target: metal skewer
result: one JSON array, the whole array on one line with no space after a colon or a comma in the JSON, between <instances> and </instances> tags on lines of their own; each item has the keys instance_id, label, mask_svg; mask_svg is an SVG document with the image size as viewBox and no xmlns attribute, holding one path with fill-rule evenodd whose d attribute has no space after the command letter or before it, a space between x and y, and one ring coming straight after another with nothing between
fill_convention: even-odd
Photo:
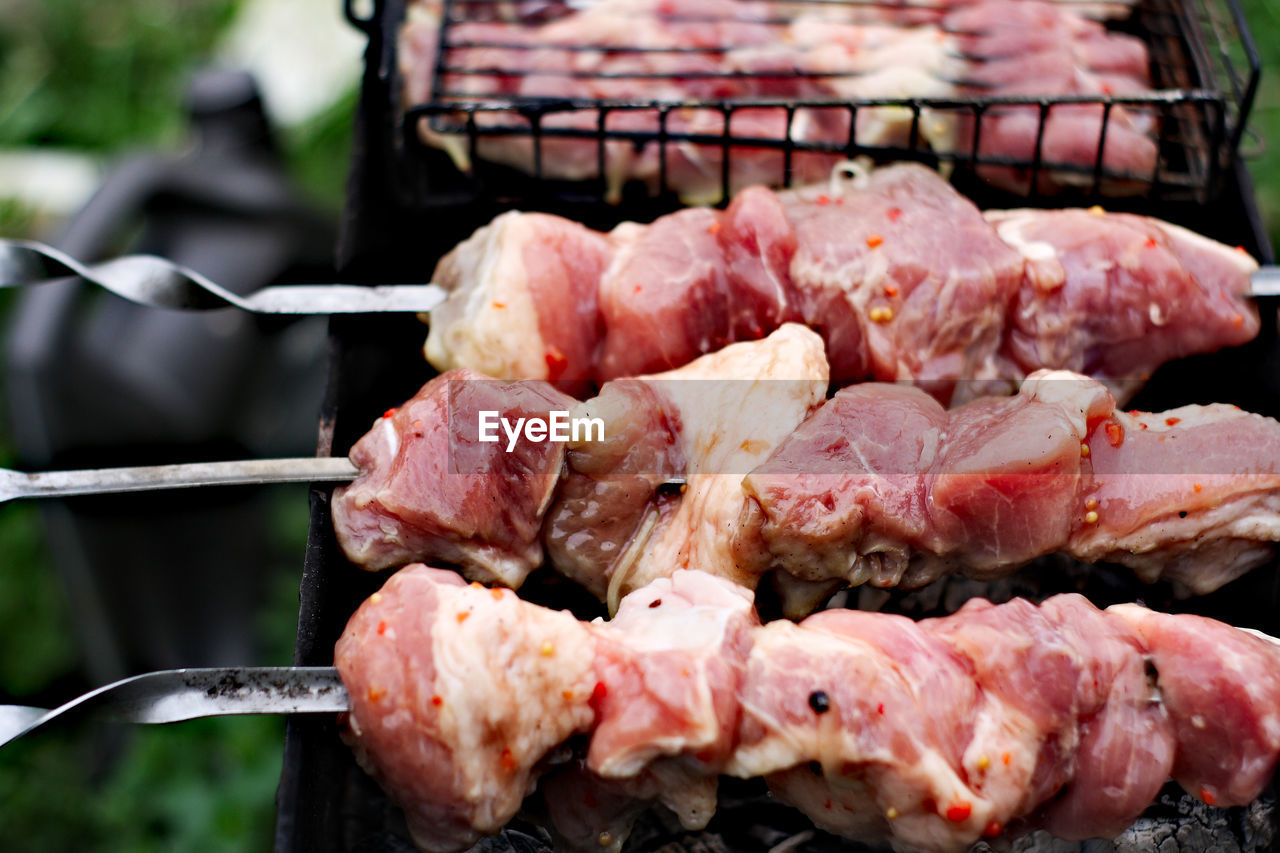
<instances>
[{"instance_id":1,"label":"metal skewer","mask_svg":"<svg viewBox=\"0 0 1280 853\"><path fill-rule=\"evenodd\" d=\"M48 498L224 485L255 485L303 482L348 482L360 474L359 470L349 459L341 457L300 457L262 460L240 460L113 468L70 470L29 473L0 468L0 503L23 498ZM687 483L684 477L669 477L661 483L665 487L678 487Z\"/></svg>"},{"instance_id":2,"label":"metal skewer","mask_svg":"<svg viewBox=\"0 0 1280 853\"><path fill-rule=\"evenodd\" d=\"M101 687L52 710L23 706L0 706L0 747L53 722L88 718L147 724L162 724L213 716L259 714L336 713L348 710L350 698L335 669L331 667L232 667L165 670L132 677Z\"/></svg>"},{"instance_id":3,"label":"metal skewer","mask_svg":"<svg viewBox=\"0 0 1280 853\"><path fill-rule=\"evenodd\" d=\"M16 287L69 278L97 285L135 303L156 307L187 310L212 310L233 307L259 314L334 314L404 312L428 312L447 299L448 292L434 284L371 286L333 284L271 286L244 296L226 290L198 273L166 259L148 255L130 255L95 264L84 264L57 250L34 241L0 240L0 287Z\"/></svg>"},{"instance_id":4,"label":"metal skewer","mask_svg":"<svg viewBox=\"0 0 1280 853\"><path fill-rule=\"evenodd\" d=\"M94 719L147 724L161 724L214 716L260 714L335 713L349 711L349 696L334 667L232 667L176 669L144 674L103 686L52 710L27 706L0 706L0 747L57 721ZM1279 645L1280 640L1256 630L1241 628L1260 639Z\"/></svg>"},{"instance_id":5,"label":"metal skewer","mask_svg":"<svg viewBox=\"0 0 1280 853\"><path fill-rule=\"evenodd\" d=\"M1280 266L1265 266L1260 268L1252 275L1251 282L1250 296L1255 298L1262 297L1275 297L1280 296Z\"/></svg>"},{"instance_id":6,"label":"metal skewer","mask_svg":"<svg viewBox=\"0 0 1280 853\"><path fill-rule=\"evenodd\" d=\"M289 459L243 460L116 468L74 470L31 473L0 469L0 503L21 498L59 497L218 485L250 485L297 482L340 482L352 480L360 472L348 459L339 457L305 457Z\"/></svg>"},{"instance_id":7,"label":"metal skewer","mask_svg":"<svg viewBox=\"0 0 1280 853\"><path fill-rule=\"evenodd\" d=\"M404 313L428 313L446 300L450 292L434 284L369 286L335 284L270 286L243 297L230 292L192 270L162 258L146 255L128 255L98 264L84 264L48 246L32 241L0 239L0 287L17 287L70 278L97 285L135 303L162 308L189 310L212 310L233 307L254 313L314 315L399 312ZM1280 297L1280 267L1263 267L1253 274L1250 297Z\"/></svg>"}]
</instances>

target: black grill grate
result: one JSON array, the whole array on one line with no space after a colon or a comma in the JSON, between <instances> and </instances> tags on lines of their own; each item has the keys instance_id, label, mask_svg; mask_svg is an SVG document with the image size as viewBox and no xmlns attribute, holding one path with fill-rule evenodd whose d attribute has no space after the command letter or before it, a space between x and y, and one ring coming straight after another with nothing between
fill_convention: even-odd
<instances>
[{"instance_id":1,"label":"black grill grate","mask_svg":"<svg viewBox=\"0 0 1280 853\"><path fill-rule=\"evenodd\" d=\"M341 250L343 278L373 282L426 280L439 256L512 203L573 215L597 228L611 227L623 216L646 222L670 206L670 199L628 198L625 205L603 204L599 183L538 182L510 170L480 166L469 176L450 174L446 156L422 145L410 130L420 113L401 111L394 42L404 11L403 0L376 0L371 18L348 12L370 34L370 49L356 131ZM291 717L278 798L276 849L284 853L364 853L411 850L401 814L355 764L331 717ZM400 403L432 375L420 354L425 328L411 317L383 316L336 317L331 321L329 383L320 421L320 455L342 455L386 408ZM1134 405L1156 410L1192 402L1224 401L1280 417L1280 344L1274 323L1267 322L1259 338L1245 347L1169 364L1157 372ZM295 662L301 665L331 665L333 645L354 608L386 579L357 570L344 559L333 536L328 488L316 488L311 495L311 531L300 587L301 606ZM1170 149L1194 143L1204 158L1215 163L1224 190L1205 205L1186 193L1165 205L1135 197L1108 207L1156 215L1231 244L1241 244L1265 263L1274 261L1241 163L1210 154L1205 135L1218 123L1237 132L1244 113L1221 101L1222 109L1201 126L1188 119L1167 131ZM675 837L660 816L650 816L634 837L631 853L764 853L810 827L798 814L758 795L760 786L726 780L720 806L723 819L710 833ZM1280 836L1280 812L1271 793L1247 809L1211 810L1216 829L1199 826L1204 813L1190 798L1166 791L1120 850L1252 850ZM1160 609L1191 611L1280 634L1280 574L1273 563L1208 597L1176 602L1167 588L1138 584L1129 571L1089 573L1083 580L1050 571L1051 582L1082 590L1097 603L1141 599ZM1147 28L1154 57L1186 55L1186 33L1215 26L1207 15L1186 19L1165 0L1162 14L1145 0L1137 24ZM508 831L477 846L476 853L543 853L546 834L536 825L516 822ZM559 607L579 605L584 594L544 573L532 577L520 594ZM1165 79L1200 80L1200 63L1229 61L1247 72L1251 51L1246 39L1241 53L1204 50L1201 59L1169 64ZM980 207L1009 207L1009 201L967 175L956 180ZM803 853L868 850L818 833L792 848ZM1082 853L1118 849L1098 842L1062 843L1028 848ZM1024 576L1005 589L1008 594L1050 594L1035 577ZM933 615L919 600L900 596L891 608L914 616ZM1160 105L1172 122L1181 110L1201 110L1195 97ZM557 0L520 0L542 3L537 14L557 14ZM1274 299L1263 306L1263 317L1276 317ZM1241 77L1241 92L1251 98L1253 82ZM1155 46L1160 37L1174 42L1163 54ZM1233 15L1217 18L1218 26L1235 26ZM1206 102L1220 96L1187 90ZM469 0L500 9L499 0ZM1171 195L1176 187L1170 178L1160 185ZM451 107L438 116L456 121ZM1167 171L1184 168L1172 160Z\"/></svg>"},{"instance_id":2,"label":"black grill grate","mask_svg":"<svg viewBox=\"0 0 1280 853\"><path fill-rule=\"evenodd\" d=\"M660 196L672 188L668 164L675 146L700 145L719 160L719 198L729 197L735 159L773 152L776 162L775 184L789 186L796 178L796 154L867 156L879 161L915 159L978 175L989 169L1017 170L1025 190L1049 192L1042 176L1066 177L1073 193L1090 198L1123 193L1159 200L1207 201L1220 190L1223 174L1233 161L1258 84L1260 62L1236 0L1139 0L1130 19L1113 25L1143 39L1150 53L1153 91L1139 95L1002 96L978 94L938 97L845 100L785 97L693 98L678 101L512 96L500 82L534 75L567 81L633 78L660 83L677 79L713 86L718 79L739 85L744 79L781 86L801 80L852 76L844 73L789 71L595 71L467 67L458 52L483 47L503 51L562 50L567 58L582 51L607 50L611 58L660 54L702 54L713 60L734 44L718 43L703 47L639 47L527 44L514 37L470 38L461 25L478 22L529 22L553 19L570 10L556 0L538 3L497 0L443 0L431 94L425 102L406 105L399 80L388 88L399 131L394 141L396 180L406 207L437 204L442 195L428 191L427 170L439 169L441 158L423 140L421 131L452 140L466 173L453 186L455 192L480 198L604 198L617 188L606 185L608 148L619 143L656 150L660 166L655 190ZM1139 173L1119 169L1102 158L1117 108L1156 117L1159 151L1153 169ZM1045 124L1057 111L1082 106L1101 110L1104 122L1093 154L1054 163L1044 150ZM1035 111L1039 123L1031 156L1007 156L982 150L992 117L1012 109ZM892 107L909 113L909 132L889 143L859 138L859 112ZM594 145L595 164L587 181L554 180L557 171L547 166L569 140ZM379 14L388 72L398 68L397 35L404 18L404 0L385 0ZM482 162L483 146L499 138L525 145L523 174ZM849 132L816 140L793 137L797 116L805 113L839 119ZM961 129L956 145L931 147L924 123L954 121ZM751 134L735 126L738 121L766 113L781 125L768 135ZM799 0L811 6L887 6L870 0ZM693 133L672 119L699 110L708 125ZM900 9L929 10L929 3L896 4ZM756 22L779 25L789 20L760 16ZM671 21L690 22L717 19L670 16Z\"/></svg>"}]
</instances>

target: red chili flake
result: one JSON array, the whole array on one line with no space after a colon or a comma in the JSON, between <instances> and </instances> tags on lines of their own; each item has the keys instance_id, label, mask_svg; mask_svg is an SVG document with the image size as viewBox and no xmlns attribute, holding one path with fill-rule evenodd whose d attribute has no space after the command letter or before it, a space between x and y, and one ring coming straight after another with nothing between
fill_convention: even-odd
<instances>
[{"instance_id":1,"label":"red chili flake","mask_svg":"<svg viewBox=\"0 0 1280 853\"><path fill-rule=\"evenodd\" d=\"M871 248L876 248L883 244L884 238L880 235L874 234L866 237L866 245Z\"/></svg>"},{"instance_id":2,"label":"red chili flake","mask_svg":"<svg viewBox=\"0 0 1280 853\"><path fill-rule=\"evenodd\" d=\"M387 691L384 689L380 690L373 687L369 687L367 693L368 700L373 703L378 702L384 695L385 697Z\"/></svg>"},{"instance_id":3,"label":"red chili flake","mask_svg":"<svg viewBox=\"0 0 1280 853\"><path fill-rule=\"evenodd\" d=\"M887 218L892 222L896 222L902 217L902 210L899 208L892 208L887 211Z\"/></svg>"},{"instance_id":4,"label":"red chili flake","mask_svg":"<svg viewBox=\"0 0 1280 853\"><path fill-rule=\"evenodd\" d=\"M503 590L498 588L494 588L490 590L490 592L492 599L500 601L503 597Z\"/></svg>"},{"instance_id":5,"label":"red chili flake","mask_svg":"<svg viewBox=\"0 0 1280 853\"><path fill-rule=\"evenodd\" d=\"M713 235L717 234L721 229L721 223L718 221L713 221L707 228L707 233Z\"/></svg>"},{"instance_id":6,"label":"red chili flake","mask_svg":"<svg viewBox=\"0 0 1280 853\"><path fill-rule=\"evenodd\" d=\"M562 692L562 696L565 701L572 701L575 695L573 690L565 690Z\"/></svg>"},{"instance_id":7,"label":"red chili flake","mask_svg":"<svg viewBox=\"0 0 1280 853\"><path fill-rule=\"evenodd\" d=\"M1129 415L1134 417L1138 416L1143 413L1140 411L1142 410L1132 409L1128 411Z\"/></svg>"},{"instance_id":8,"label":"red chili flake","mask_svg":"<svg viewBox=\"0 0 1280 853\"><path fill-rule=\"evenodd\" d=\"M888 297L893 297L899 294L899 290L896 286L892 285L886 285L884 289L885 295Z\"/></svg>"},{"instance_id":9,"label":"red chili flake","mask_svg":"<svg viewBox=\"0 0 1280 853\"><path fill-rule=\"evenodd\" d=\"M636 285L633 289L633 294L637 294L641 293L643 289L641 285Z\"/></svg>"},{"instance_id":10,"label":"red chili flake","mask_svg":"<svg viewBox=\"0 0 1280 853\"><path fill-rule=\"evenodd\" d=\"M954 823L961 823L968 819L972 812L972 807L970 803L966 801L956 801L948 807L945 813L946 819Z\"/></svg>"},{"instance_id":11,"label":"red chili flake","mask_svg":"<svg viewBox=\"0 0 1280 853\"><path fill-rule=\"evenodd\" d=\"M599 712L601 705L606 697L608 692L606 684L602 681L598 681L594 687L588 701L588 703L594 711Z\"/></svg>"},{"instance_id":12,"label":"red chili flake","mask_svg":"<svg viewBox=\"0 0 1280 853\"><path fill-rule=\"evenodd\" d=\"M398 412L398 407L388 408L383 414L382 417L384 419L388 419L394 416Z\"/></svg>"},{"instance_id":13,"label":"red chili flake","mask_svg":"<svg viewBox=\"0 0 1280 853\"><path fill-rule=\"evenodd\" d=\"M1176 424L1180 423L1181 419L1177 417L1169 417L1165 419L1165 424L1171 427L1176 425Z\"/></svg>"},{"instance_id":14,"label":"red chili flake","mask_svg":"<svg viewBox=\"0 0 1280 853\"><path fill-rule=\"evenodd\" d=\"M1243 254L1248 255L1248 251L1241 245L1236 245L1235 250Z\"/></svg>"},{"instance_id":15,"label":"red chili flake","mask_svg":"<svg viewBox=\"0 0 1280 853\"><path fill-rule=\"evenodd\" d=\"M1193 486L1194 492L1199 493L1202 491L1202 485L1196 482Z\"/></svg>"},{"instance_id":16,"label":"red chili flake","mask_svg":"<svg viewBox=\"0 0 1280 853\"><path fill-rule=\"evenodd\" d=\"M838 207L844 204L844 197L840 196L835 199L835 203Z\"/></svg>"},{"instance_id":17,"label":"red chili flake","mask_svg":"<svg viewBox=\"0 0 1280 853\"><path fill-rule=\"evenodd\" d=\"M877 707L877 711L879 715L885 715L885 707L883 703L879 703Z\"/></svg>"},{"instance_id":18,"label":"red chili flake","mask_svg":"<svg viewBox=\"0 0 1280 853\"><path fill-rule=\"evenodd\" d=\"M583 801L587 808L594 809L598 807L598 802L592 791L587 791L584 795Z\"/></svg>"},{"instance_id":19,"label":"red chili flake","mask_svg":"<svg viewBox=\"0 0 1280 853\"><path fill-rule=\"evenodd\" d=\"M1236 328L1242 327L1244 320L1243 314L1235 313L1232 318L1232 326Z\"/></svg>"},{"instance_id":20,"label":"red chili flake","mask_svg":"<svg viewBox=\"0 0 1280 853\"><path fill-rule=\"evenodd\" d=\"M1007 766L1011 764L1011 753L1005 751L1002 755L1002 763Z\"/></svg>"},{"instance_id":21,"label":"red chili flake","mask_svg":"<svg viewBox=\"0 0 1280 853\"><path fill-rule=\"evenodd\" d=\"M1149 237L1145 242L1145 247L1149 249L1154 249L1159 245L1156 239Z\"/></svg>"},{"instance_id":22,"label":"red chili flake","mask_svg":"<svg viewBox=\"0 0 1280 853\"><path fill-rule=\"evenodd\" d=\"M440 707L443 703L443 698L438 695L433 695L431 699L431 704L435 707Z\"/></svg>"},{"instance_id":23,"label":"red chili flake","mask_svg":"<svg viewBox=\"0 0 1280 853\"><path fill-rule=\"evenodd\" d=\"M513 772L516 768L516 762L509 748L504 748L500 755L500 764L503 769L508 772Z\"/></svg>"},{"instance_id":24,"label":"red chili flake","mask_svg":"<svg viewBox=\"0 0 1280 853\"><path fill-rule=\"evenodd\" d=\"M1118 448L1123 444L1124 436L1124 430L1122 425L1114 421L1106 424L1105 429L1109 442L1112 447Z\"/></svg>"},{"instance_id":25,"label":"red chili flake","mask_svg":"<svg viewBox=\"0 0 1280 853\"><path fill-rule=\"evenodd\" d=\"M1211 806L1215 805L1216 799L1212 792L1206 787L1202 786L1199 791L1199 795L1203 802Z\"/></svg>"},{"instance_id":26,"label":"red chili flake","mask_svg":"<svg viewBox=\"0 0 1280 853\"><path fill-rule=\"evenodd\" d=\"M817 196L816 202L818 205L823 206L828 205L831 201L830 197L824 194Z\"/></svg>"},{"instance_id":27,"label":"red chili flake","mask_svg":"<svg viewBox=\"0 0 1280 853\"><path fill-rule=\"evenodd\" d=\"M544 358L548 369L548 374L550 379L555 379L563 375L564 371L568 364L568 359L557 347L553 346L547 350Z\"/></svg>"},{"instance_id":28,"label":"red chili flake","mask_svg":"<svg viewBox=\"0 0 1280 853\"><path fill-rule=\"evenodd\" d=\"M1113 88L1108 84L1105 83L1100 86L1102 94L1107 95L1113 94Z\"/></svg>"},{"instance_id":29,"label":"red chili flake","mask_svg":"<svg viewBox=\"0 0 1280 853\"><path fill-rule=\"evenodd\" d=\"M493 301L492 306L497 309L503 309L507 306L505 303L497 301Z\"/></svg>"},{"instance_id":30,"label":"red chili flake","mask_svg":"<svg viewBox=\"0 0 1280 853\"><path fill-rule=\"evenodd\" d=\"M1142 430L1148 430L1148 425L1144 422L1140 422L1140 426Z\"/></svg>"},{"instance_id":31,"label":"red chili flake","mask_svg":"<svg viewBox=\"0 0 1280 853\"><path fill-rule=\"evenodd\" d=\"M830 810L828 809L832 809L833 805L832 800L828 799L824 801L824 808Z\"/></svg>"},{"instance_id":32,"label":"red chili flake","mask_svg":"<svg viewBox=\"0 0 1280 853\"><path fill-rule=\"evenodd\" d=\"M380 621L377 627L377 635L384 635L388 624L384 621Z\"/></svg>"},{"instance_id":33,"label":"red chili flake","mask_svg":"<svg viewBox=\"0 0 1280 853\"><path fill-rule=\"evenodd\" d=\"M1001 834L1003 828L1000 822L992 819L986 826L982 832L983 837L995 837Z\"/></svg>"},{"instance_id":34,"label":"red chili flake","mask_svg":"<svg viewBox=\"0 0 1280 853\"><path fill-rule=\"evenodd\" d=\"M470 613L466 611L457 613L457 620L460 624L465 621L469 617Z\"/></svg>"}]
</instances>

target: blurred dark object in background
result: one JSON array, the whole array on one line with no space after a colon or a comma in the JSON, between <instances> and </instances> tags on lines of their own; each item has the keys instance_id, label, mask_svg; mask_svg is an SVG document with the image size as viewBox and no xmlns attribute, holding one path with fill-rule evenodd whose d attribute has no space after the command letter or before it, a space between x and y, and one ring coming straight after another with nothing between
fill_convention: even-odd
<instances>
[{"instance_id":1,"label":"blurred dark object in background","mask_svg":"<svg viewBox=\"0 0 1280 853\"><path fill-rule=\"evenodd\" d=\"M266 320L228 310L196 315L141 307L70 280L27 289L14 307L5 358L12 429L20 464L30 470L182 462L250 456L307 455L314 452L316 418L323 382L324 319ZM41 504L40 515L76 624L87 682L95 685L138 672L171 667L255 663L251 620L264 591L271 518L265 489L221 489L79 499ZM239 294L276 282L332 280L333 224L304 201L288 180L253 78L244 72L211 70L198 73L187 90L192 143L181 155L143 153L121 161L83 210L48 242L80 260L91 261L126 252L154 253L186 265Z\"/></svg>"}]
</instances>

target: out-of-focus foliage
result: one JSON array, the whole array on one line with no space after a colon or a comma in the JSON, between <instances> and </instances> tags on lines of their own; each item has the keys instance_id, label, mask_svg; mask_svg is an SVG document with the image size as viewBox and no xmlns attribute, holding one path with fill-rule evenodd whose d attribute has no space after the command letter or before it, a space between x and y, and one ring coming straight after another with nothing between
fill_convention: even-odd
<instances>
[{"instance_id":1,"label":"out-of-focus foliage","mask_svg":"<svg viewBox=\"0 0 1280 853\"><path fill-rule=\"evenodd\" d=\"M42 144L97 149L175 138L180 130L183 76L194 61L206 55L235 12L238 0L0 0L0 146Z\"/></svg>"},{"instance_id":2,"label":"out-of-focus foliage","mask_svg":"<svg viewBox=\"0 0 1280 853\"><path fill-rule=\"evenodd\" d=\"M283 723L280 719L247 717L200 720L163 727L140 727L112 731L115 741L96 728L52 732L7 746L0 769L0 818L6 851L233 851L270 850L274 793L279 777Z\"/></svg>"},{"instance_id":3,"label":"out-of-focus foliage","mask_svg":"<svg viewBox=\"0 0 1280 853\"><path fill-rule=\"evenodd\" d=\"M1259 204L1268 227L1273 245L1280 244L1280 5L1273 0L1240 0L1261 57L1263 67L1262 80L1250 126L1261 136L1263 144L1262 154L1250 162L1250 171L1256 184ZM1252 146L1252 141L1246 139L1245 146Z\"/></svg>"},{"instance_id":4,"label":"out-of-focus foliage","mask_svg":"<svg viewBox=\"0 0 1280 853\"><path fill-rule=\"evenodd\" d=\"M98 727L59 728L5 748L0 754L0 847L6 851L250 851L270 848L283 741L282 719L238 717L155 727L123 727L106 734ZM243 0L0 0L0 148L55 147L95 153L107 159L129 148L177 149L184 143L184 88L191 71L207 58ZM34 504L0 506L0 701L60 702L83 687L76 652L76 623L44 545ZM262 664L289 664L297 617L297 581L305 540L307 505L301 490L291 490L274 502L277 566L256 620ZM312 195L335 206L341 197L354 97L347 97L324 113L281 136L288 167ZM0 234L31 234L37 215L20 202L0 202ZM0 464L10 463L7 440L0 427ZM0 292L0 319L7 315L12 294Z\"/></svg>"}]
</instances>

